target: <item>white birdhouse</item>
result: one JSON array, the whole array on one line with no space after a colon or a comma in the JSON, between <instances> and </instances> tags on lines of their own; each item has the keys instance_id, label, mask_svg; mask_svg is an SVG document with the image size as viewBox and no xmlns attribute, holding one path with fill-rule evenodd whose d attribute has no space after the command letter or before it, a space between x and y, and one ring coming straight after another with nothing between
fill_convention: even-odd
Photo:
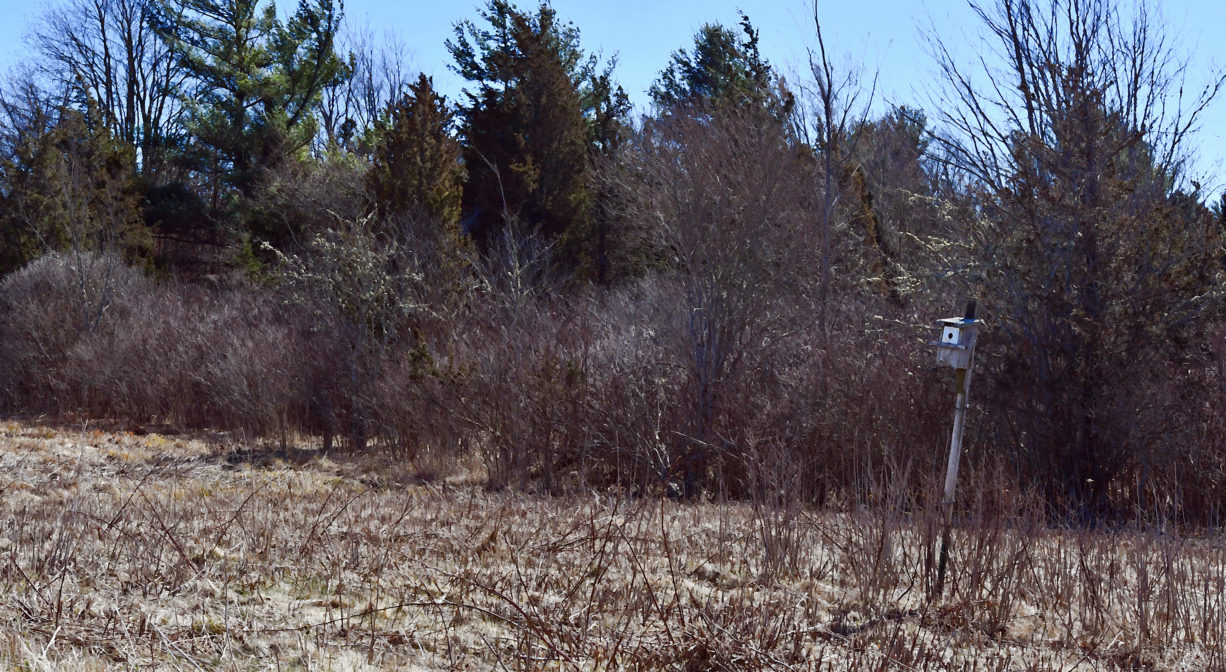
<instances>
[{"instance_id":1,"label":"white birdhouse","mask_svg":"<svg viewBox=\"0 0 1226 672\"><path fill-rule=\"evenodd\" d=\"M966 369L970 368L978 331L983 321L967 317L955 317L937 320L942 330L940 340L929 344L937 348L937 357L938 363L947 365L957 369Z\"/></svg>"}]
</instances>

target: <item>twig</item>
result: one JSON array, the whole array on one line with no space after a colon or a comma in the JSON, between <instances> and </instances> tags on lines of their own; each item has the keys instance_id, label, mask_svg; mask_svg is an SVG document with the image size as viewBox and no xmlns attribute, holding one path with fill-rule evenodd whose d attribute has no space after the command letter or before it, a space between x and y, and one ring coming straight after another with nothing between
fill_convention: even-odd
<instances>
[{"instance_id":1,"label":"twig","mask_svg":"<svg viewBox=\"0 0 1226 672\"><path fill-rule=\"evenodd\" d=\"M167 527L163 519L157 509L143 492L139 493L149 507L160 527L162 531L185 563L198 573L202 570L196 563L189 558L177 540Z\"/></svg>"},{"instance_id":2,"label":"twig","mask_svg":"<svg viewBox=\"0 0 1226 672\"><path fill-rule=\"evenodd\" d=\"M439 600L435 601L407 601L388 606L368 609L361 612L352 613L323 621L296 626L277 628L249 628L239 631L245 634L267 634L291 632L302 632L332 625L348 620L359 619L374 614L410 607L435 607L448 606L475 611L491 617L513 626L518 626L519 624L499 614L483 607L449 600Z\"/></svg>"},{"instance_id":3,"label":"twig","mask_svg":"<svg viewBox=\"0 0 1226 672\"><path fill-rule=\"evenodd\" d=\"M178 653L179 655L193 665L195 668L204 672L204 670L194 659L175 644L168 638L152 620L147 620L148 625L157 633L165 645L171 650Z\"/></svg>"}]
</instances>

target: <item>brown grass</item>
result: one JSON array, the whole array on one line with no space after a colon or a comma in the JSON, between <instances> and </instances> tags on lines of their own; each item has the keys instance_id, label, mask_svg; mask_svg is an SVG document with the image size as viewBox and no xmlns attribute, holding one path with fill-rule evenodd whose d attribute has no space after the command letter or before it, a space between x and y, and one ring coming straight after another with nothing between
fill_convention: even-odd
<instances>
[{"instance_id":1,"label":"brown grass","mask_svg":"<svg viewBox=\"0 0 1226 672\"><path fill-rule=\"evenodd\" d=\"M932 534L922 514L904 514L896 501L837 515L748 504L690 503L599 494L555 499L486 491L479 473L428 484L413 482L406 467L374 457L338 462L313 452L233 446L223 435L206 439L55 428L9 422L0 430L0 667L22 669L570 669L785 670L1224 669L1226 555L1220 538L1186 538L1159 532L1068 532L988 513L967 516L955 532L951 585L942 600L928 600Z\"/></svg>"}]
</instances>

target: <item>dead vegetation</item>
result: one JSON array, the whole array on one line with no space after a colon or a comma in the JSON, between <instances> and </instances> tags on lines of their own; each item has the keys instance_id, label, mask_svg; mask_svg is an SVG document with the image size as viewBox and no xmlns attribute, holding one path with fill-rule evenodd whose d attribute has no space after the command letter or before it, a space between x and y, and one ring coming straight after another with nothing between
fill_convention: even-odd
<instances>
[{"instance_id":1,"label":"dead vegetation","mask_svg":"<svg viewBox=\"0 0 1226 672\"><path fill-rule=\"evenodd\" d=\"M675 501L597 493L549 498L481 489L482 473L422 484L394 462L370 456L352 460L306 451L237 447L227 440L51 428L11 422L0 426L0 666L13 669L564 669L789 670L1224 669L1226 554L1220 538L1193 538L1159 530L1070 531L1048 527L1041 516L1013 517L974 502L955 530L952 584L940 600L928 599L934 525L925 505L884 498L837 515L780 505Z\"/></svg>"}]
</instances>

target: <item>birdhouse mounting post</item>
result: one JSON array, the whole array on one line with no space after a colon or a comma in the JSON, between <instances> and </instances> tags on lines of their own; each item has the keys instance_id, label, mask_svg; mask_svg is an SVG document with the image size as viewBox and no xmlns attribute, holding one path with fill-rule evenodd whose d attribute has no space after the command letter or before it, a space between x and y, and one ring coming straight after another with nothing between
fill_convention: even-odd
<instances>
[{"instance_id":1,"label":"birdhouse mounting post","mask_svg":"<svg viewBox=\"0 0 1226 672\"><path fill-rule=\"evenodd\" d=\"M938 321L941 326L941 340L928 344L937 348L938 363L955 368L955 413L942 500L944 522L939 553L937 577L934 593L938 598L943 591L950 544L953 509L961 454L961 450L975 345L982 321L975 318L976 302L973 298L968 304L963 318L945 318Z\"/></svg>"}]
</instances>

